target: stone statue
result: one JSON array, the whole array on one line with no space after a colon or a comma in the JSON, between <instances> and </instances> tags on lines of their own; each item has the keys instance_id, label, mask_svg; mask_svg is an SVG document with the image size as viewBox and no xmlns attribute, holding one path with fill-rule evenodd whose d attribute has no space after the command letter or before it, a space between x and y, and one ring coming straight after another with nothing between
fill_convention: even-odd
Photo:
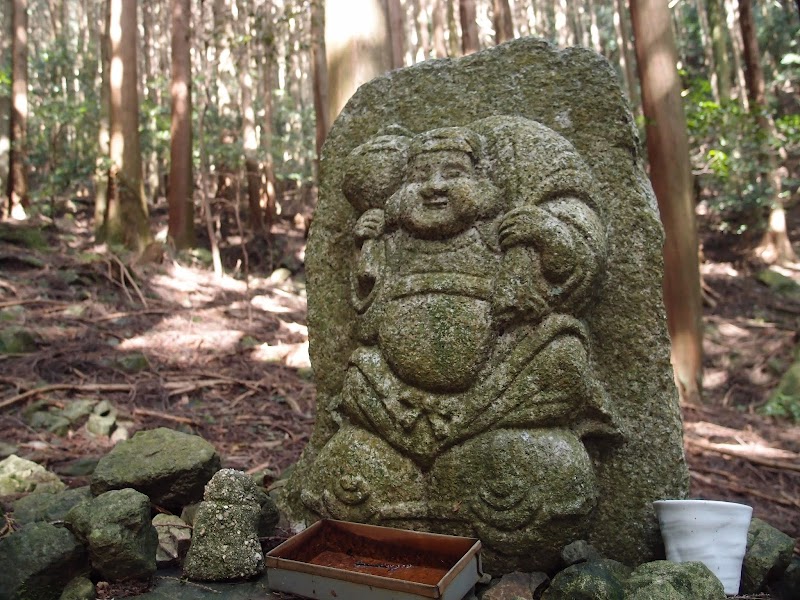
<instances>
[{"instance_id":1,"label":"stone statue","mask_svg":"<svg viewBox=\"0 0 800 600\"><path fill-rule=\"evenodd\" d=\"M286 489L283 502L298 526L323 517L480 537L489 569L555 569L561 548L578 539L594 539L607 485L607 468L629 444L629 402L617 405L599 354L596 311L606 301L609 265L615 258L607 186L574 143L539 115L479 109L472 114L388 123L346 151L335 146L337 174L335 186L322 189L321 211L327 189L351 215L343 228L327 229L323 239L341 260L334 283L321 291L330 312L350 316L338 358L313 354L313 318L310 325L314 366L333 367L339 374L322 396L317 432ZM673 480L686 481L681 451L680 458ZM674 403L674 388L667 388L666 399Z\"/></svg>"}]
</instances>

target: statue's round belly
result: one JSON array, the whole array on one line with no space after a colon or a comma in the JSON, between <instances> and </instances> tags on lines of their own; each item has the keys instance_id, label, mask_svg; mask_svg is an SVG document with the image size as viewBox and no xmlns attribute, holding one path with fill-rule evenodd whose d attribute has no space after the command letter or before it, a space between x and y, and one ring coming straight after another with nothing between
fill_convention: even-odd
<instances>
[{"instance_id":1,"label":"statue's round belly","mask_svg":"<svg viewBox=\"0 0 800 600\"><path fill-rule=\"evenodd\" d=\"M458 392L469 389L489 354L493 335L490 304L486 301L469 297L430 293L423 293L389 301L379 332L380 345L384 355L394 371L403 381L416 387L435 392Z\"/></svg>"}]
</instances>

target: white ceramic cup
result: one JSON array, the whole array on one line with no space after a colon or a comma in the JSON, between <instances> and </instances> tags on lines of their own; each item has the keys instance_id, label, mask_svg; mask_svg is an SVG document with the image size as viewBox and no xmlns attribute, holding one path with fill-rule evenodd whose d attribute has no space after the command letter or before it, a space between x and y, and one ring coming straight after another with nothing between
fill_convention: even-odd
<instances>
[{"instance_id":1,"label":"white ceramic cup","mask_svg":"<svg viewBox=\"0 0 800 600\"><path fill-rule=\"evenodd\" d=\"M737 594L739 590L742 564L746 549L748 530L752 514L752 507L737 503L701 500L661 500L652 502L659 522L668 560L674 562L701 561L720 579L727 595Z\"/></svg>"}]
</instances>

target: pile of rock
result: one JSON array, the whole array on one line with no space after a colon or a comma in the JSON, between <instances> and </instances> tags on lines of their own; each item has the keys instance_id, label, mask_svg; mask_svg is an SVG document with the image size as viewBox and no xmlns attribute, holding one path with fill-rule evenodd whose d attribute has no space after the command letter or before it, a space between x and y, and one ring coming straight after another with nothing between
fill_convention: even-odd
<instances>
[{"instance_id":1,"label":"pile of rock","mask_svg":"<svg viewBox=\"0 0 800 600\"><path fill-rule=\"evenodd\" d=\"M645 563L634 569L619 562L602 557L593 547L584 541L577 541L562 550L562 563L565 567L551 579L544 573L512 573L491 581L475 595L482 600L722 600L726 598L721 581L701 562L673 563L666 561L656 561ZM766 592L776 599L792 600L800 597L800 559L792 559L793 539L758 519L753 519L748 537L747 551L742 570L741 594L750 595Z\"/></svg>"},{"instance_id":2,"label":"pile of rock","mask_svg":"<svg viewBox=\"0 0 800 600\"><path fill-rule=\"evenodd\" d=\"M14 503L12 518L22 528L0 540L0 600L75 600L95 597L94 581L116 582L149 580L158 568L180 564L186 556L184 575L190 579L219 580L251 577L262 572L264 567L259 537L270 535L279 517L274 504L248 475L231 469L220 469L220 459L213 446L200 437L163 428L136 433L130 440L119 443L98 463L88 487L69 490L55 476L36 464L12 455L0 463L0 487L7 493L30 493ZM194 527L194 545L189 545Z\"/></svg>"}]
</instances>

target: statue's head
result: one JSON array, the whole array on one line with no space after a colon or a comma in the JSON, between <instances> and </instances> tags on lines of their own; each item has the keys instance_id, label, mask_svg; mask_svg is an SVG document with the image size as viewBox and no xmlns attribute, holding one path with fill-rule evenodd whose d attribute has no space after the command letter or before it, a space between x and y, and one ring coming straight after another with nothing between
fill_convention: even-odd
<instances>
[{"instance_id":1,"label":"statue's head","mask_svg":"<svg viewBox=\"0 0 800 600\"><path fill-rule=\"evenodd\" d=\"M487 169L483 151L483 138L469 129L461 127L452 127L428 131L413 138L408 149L408 161L402 186L386 203L387 225L400 227L421 238L432 239L451 237L471 227L478 219L489 215L496 207L497 190L484 173Z\"/></svg>"},{"instance_id":2,"label":"statue's head","mask_svg":"<svg viewBox=\"0 0 800 600\"><path fill-rule=\"evenodd\" d=\"M412 134L400 126L393 125L381 131L374 137L354 149L346 159L342 189L349 202L360 214L370 209L376 208L383 209L387 200L401 185L408 156L408 148Z\"/></svg>"}]
</instances>

